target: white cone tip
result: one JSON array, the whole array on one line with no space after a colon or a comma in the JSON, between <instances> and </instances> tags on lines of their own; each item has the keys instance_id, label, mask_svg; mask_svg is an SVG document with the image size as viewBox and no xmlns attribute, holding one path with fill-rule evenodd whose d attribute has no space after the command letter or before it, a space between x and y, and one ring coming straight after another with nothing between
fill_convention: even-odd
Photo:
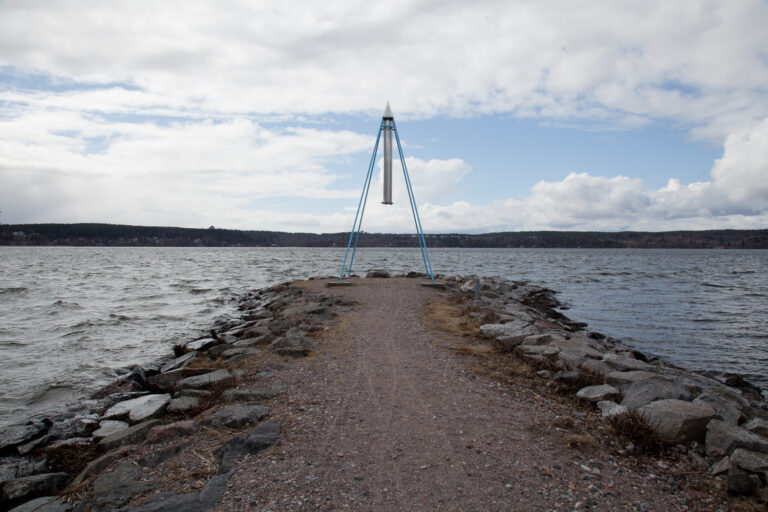
<instances>
[{"instance_id":1,"label":"white cone tip","mask_svg":"<svg viewBox=\"0 0 768 512\"><path fill-rule=\"evenodd\" d=\"M388 101L386 105L386 106L385 110L383 114L383 118L394 118L393 113L391 109L389 101Z\"/></svg>"}]
</instances>

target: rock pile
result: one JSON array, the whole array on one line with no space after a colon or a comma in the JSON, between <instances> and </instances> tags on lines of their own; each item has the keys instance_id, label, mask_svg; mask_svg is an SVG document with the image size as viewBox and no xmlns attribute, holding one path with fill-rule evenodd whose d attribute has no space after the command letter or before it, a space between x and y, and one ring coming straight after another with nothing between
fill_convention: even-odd
<instances>
[{"instance_id":1,"label":"rock pile","mask_svg":"<svg viewBox=\"0 0 768 512\"><path fill-rule=\"evenodd\" d=\"M112 511L207 510L219 500L226 487L233 465L242 455L263 450L278 441L281 421L269 418L270 409L260 402L276 397L283 390L273 386L239 386L240 382L255 374L264 381L270 374L258 366L268 356L302 357L310 353L316 342L312 334L323 329L341 311L351 305L344 300L306 293L290 285L279 285L250 293L239 300L240 318L222 320L206 335L174 348L175 356L156 363L127 369L121 377L87 399L71 406L66 413L11 426L0 432L0 510L55 512L75 510ZM162 492L163 482L145 480L143 473L164 463L181 453L201 436L201 424L205 429L225 432L228 440L213 452L214 464L212 475L202 487L193 492L175 493ZM75 489L89 481L91 492L79 493L80 501L54 496L64 488ZM151 494L142 504L132 506L129 501L141 494ZM78 459L84 467L77 475L72 469ZM150 453L132 461L140 453Z\"/></svg>"},{"instance_id":2,"label":"rock pile","mask_svg":"<svg viewBox=\"0 0 768 512\"><path fill-rule=\"evenodd\" d=\"M604 418L636 410L662 440L710 464L713 475L724 475L729 491L735 494L768 493L765 488L768 475L768 405L758 390L740 378L732 376L723 383L712 377L682 370L655 358L650 358L598 333L586 331L585 325L571 321L556 310L558 303L552 291L534 287L525 283L492 278L482 278L477 312L471 313L482 323L480 331L500 347L541 368L539 375L560 383L592 383L576 391L577 398L596 404ZM475 281L455 277L448 279L456 284L460 293L475 294Z\"/></svg>"}]
</instances>

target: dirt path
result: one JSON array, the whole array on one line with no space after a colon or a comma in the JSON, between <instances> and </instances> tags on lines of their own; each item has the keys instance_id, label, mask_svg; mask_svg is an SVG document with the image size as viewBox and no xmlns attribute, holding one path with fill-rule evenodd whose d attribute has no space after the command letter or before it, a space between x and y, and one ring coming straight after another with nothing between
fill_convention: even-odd
<instances>
[{"instance_id":1,"label":"dirt path","mask_svg":"<svg viewBox=\"0 0 768 512\"><path fill-rule=\"evenodd\" d=\"M274 405L273 417L286 418L280 449L245 459L217 510L568 510L592 508L599 510L686 510L686 494L652 468L567 447L553 410L531 393L530 398L473 372L469 361L435 346L436 339L451 336L431 330L422 315L424 305L441 297L442 292L420 286L416 279L361 280L353 287L325 289L322 282L311 281L302 286L329 294L343 295L360 303L355 312L346 315L340 324L325 332L320 355L286 364L273 378L287 387L287 399Z\"/></svg>"}]
</instances>

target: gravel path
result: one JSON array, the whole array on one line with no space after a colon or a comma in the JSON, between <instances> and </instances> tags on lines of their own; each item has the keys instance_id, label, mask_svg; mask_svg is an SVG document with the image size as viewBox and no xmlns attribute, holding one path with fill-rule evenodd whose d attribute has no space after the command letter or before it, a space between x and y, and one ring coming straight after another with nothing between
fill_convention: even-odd
<instances>
[{"instance_id":1,"label":"gravel path","mask_svg":"<svg viewBox=\"0 0 768 512\"><path fill-rule=\"evenodd\" d=\"M470 360L439 348L434 341L452 336L430 328L421 311L426 304L442 297L443 292L422 286L414 279L367 279L345 288L324 289L324 282L312 281L300 284L307 290L346 296L358 302L355 312L345 315L339 324L324 332L317 355L285 364L274 376L275 382L287 386L286 398L273 405L273 417L284 418L284 432L279 449L245 458L217 510L528 510L686 510L686 495L651 466L638 464L630 457L614 457L601 450L586 453L566 446L564 430L557 428L556 411L530 393L530 397L473 372Z\"/></svg>"}]
</instances>

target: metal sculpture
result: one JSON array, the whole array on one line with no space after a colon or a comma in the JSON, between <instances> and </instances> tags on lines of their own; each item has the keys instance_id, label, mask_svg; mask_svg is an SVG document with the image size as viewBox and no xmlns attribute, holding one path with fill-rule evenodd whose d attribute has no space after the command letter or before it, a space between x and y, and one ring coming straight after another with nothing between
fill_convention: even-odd
<instances>
[{"instance_id":1,"label":"metal sculpture","mask_svg":"<svg viewBox=\"0 0 768 512\"><path fill-rule=\"evenodd\" d=\"M380 140L383 138L383 204L392 205L392 135L394 134L398 149L405 182L408 194L426 274L434 281L434 276L423 231L408 172L394 117L389 102L387 102L378 133L358 206L338 281L343 279L345 272L350 276L358 244L360 232L377 153ZM346 265L349 257L349 266ZM350 258L350 249L352 249Z\"/></svg>"}]
</instances>

